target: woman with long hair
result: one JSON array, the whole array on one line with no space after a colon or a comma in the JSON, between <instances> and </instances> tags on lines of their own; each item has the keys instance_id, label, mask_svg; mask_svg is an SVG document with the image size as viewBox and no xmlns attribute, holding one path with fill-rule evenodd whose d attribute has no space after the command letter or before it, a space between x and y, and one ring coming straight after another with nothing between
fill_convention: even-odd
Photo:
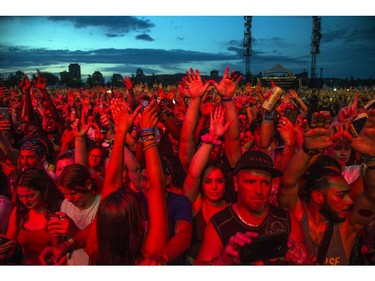
<instances>
[{"instance_id":1,"label":"woman with long hair","mask_svg":"<svg viewBox=\"0 0 375 281\"><path fill-rule=\"evenodd\" d=\"M44 169L30 168L22 172L19 176L16 182L15 187L17 198L16 205L11 214L6 234L6 238L12 240L7 248L7 253L3 253L0 257L4 260L11 258L16 249L17 245L21 246L22 252L22 264L31 265L36 265L40 264L38 257L42 250L47 246L52 244L54 236L49 233L47 227L47 223L49 219L49 215L60 210L60 206L63 199L63 196L57 187L54 181L47 173Z\"/></svg>"},{"instance_id":2,"label":"woman with long hair","mask_svg":"<svg viewBox=\"0 0 375 281\"><path fill-rule=\"evenodd\" d=\"M148 209L148 225L146 226L143 212L140 202L127 184L123 186L122 172L124 165L124 150L126 135L140 109L139 106L131 116L128 112L128 108L125 102L118 100L112 100L111 107L116 132L112 152L112 156L109 161L105 177L102 198L87 244L91 249L92 264L113 265L128 264L148 264L156 262L151 258L162 250L168 240L168 227L167 210L164 190L161 182L163 170L155 136L154 129L158 121L155 101L150 102L141 115L140 121L141 133L144 137L143 148L145 155L146 168L149 175L150 187L147 191Z\"/></svg>"},{"instance_id":3,"label":"woman with long hair","mask_svg":"<svg viewBox=\"0 0 375 281\"><path fill-rule=\"evenodd\" d=\"M201 137L203 141L191 161L183 187L183 194L188 197L192 203L193 211L193 233L191 247L187 250L184 261L188 264L194 264L195 259L199 252L203 240L203 236L205 228L212 215L221 210L227 205L226 195L229 185L227 171L219 162L214 161L210 161L210 154L215 145L221 145L220 137L224 134L229 124L224 126L224 109L218 106L211 115L209 133Z\"/></svg>"}]
</instances>

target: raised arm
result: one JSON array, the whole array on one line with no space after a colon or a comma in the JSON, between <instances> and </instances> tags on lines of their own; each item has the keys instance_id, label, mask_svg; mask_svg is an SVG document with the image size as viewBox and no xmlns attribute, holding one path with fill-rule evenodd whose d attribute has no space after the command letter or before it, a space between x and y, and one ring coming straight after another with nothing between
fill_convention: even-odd
<instances>
[{"instance_id":1,"label":"raised arm","mask_svg":"<svg viewBox=\"0 0 375 281\"><path fill-rule=\"evenodd\" d=\"M57 128L61 134L64 129L64 122L59 113L56 107L46 89L46 79L42 77L40 72L38 69L38 75L37 79L34 83L35 87L40 90L43 95L44 100L45 100L47 105L47 109L49 110Z\"/></svg>"},{"instance_id":2,"label":"raised arm","mask_svg":"<svg viewBox=\"0 0 375 281\"><path fill-rule=\"evenodd\" d=\"M135 117L140 111L140 106L135 110L133 114L129 113L130 109L123 100L112 99L110 106L115 126L115 135L112 150L111 156L109 160L104 180L104 184L102 194L102 198L121 187L123 182L124 154L124 149L127 132L132 125L134 121Z\"/></svg>"},{"instance_id":3,"label":"raised arm","mask_svg":"<svg viewBox=\"0 0 375 281\"><path fill-rule=\"evenodd\" d=\"M203 142L195 154L190 164L188 172L183 185L183 191L184 195L188 197L193 204L199 196L199 188L201 180L201 176L209 160L210 153L215 146L220 144L219 138L223 135L229 126L228 121L224 126L224 120L225 110L220 106L216 107L214 112L211 112L210 117L210 121L209 134L202 136Z\"/></svg>"},{"instance_id":4,"label":"raised arm","mask_svg":"<svg viewBox=\"0 0 375 281\"><path fill-rule=\"evenodd\" d=\"M239 83L243 76L237 74L232 71L229 75L229 67L227 67L224 72L222 80L218 83L214 81L210 81L214 86L222 98L223 106L225 110L225 120L230 123L230 124L224 136L225 138L225 152L231 166L233 167L241 155L240 130L240 123L237 111L234 103L232 99L238 83Z\"/></svg>"},{"instance_id":5,"label":"raised arm","mask_svg":"<svg viewBox=\"0 0 375 281\"><path fill-rule=\"evenodd\" d=\"M149 221L148 228L142 250L145 256L154 255L164 248L168 241L168 223L167 208L165 196L165 191L162 182L163 171L162 170L161 160L158 148L158 142L148 136L148 140L144 141L143 145L143 149L145 156L146 168L150 184L149 190L147 190L148 208L148 215ZM157 125L158 119L155 105L157 100L152 100L148 106L145 109L141 115L140 122L140 126L141 130L153 129Z\"/></svg>"},{"instance_id":6,"label":"raised arm","mask_svg":"<svg viewBox=\"0 0 375 281\"><path fill-rule=\"evenodd\" d=\"M25 73L24 79L22 80L20 84L20 88L22 92L24 95L24 114L22 117L22 119L26 119L25 118L29 121L35 119L36 119L36 113L33 108L32 104L30 91L31 87L31 83L27 75Z\"/></svg>"},{"instance_id":7,"label":"raised arm","mask_svg":"<svg viewBox=\"0 0 375 281\"><path fill-rule=\"evenodd\" d=\"M185 171L187 171L191 160L194 156L196 144L194 140L194 133L198 124L200 108L202 97L206 91L209 85L207 81L203 83L199 70L194 71L191 67L190 72L186 70L186 76L183 80L182 83L188 88L190 97L189 105L186 111L184 119L182 126L181 131L179 146L179 157L183 167Z\"/></svg>"},{"instance_id":8,"label":"raised arm","mask_svg":"<svg viewBox=\"0 0 375 281\"><path fill-rule=\"evenodd\" d=\"M293 157L288 164L281 179L278 191L278 202L280 207L285 208L291 211L295 211L295 215L300 219L299 214L298 216L299 211L295 209L300 202L298 195L298 185L301 178L309 166L310 162L314 155L317 155L333 143L332 142L330 137L329 126L331 119L328 113L321 112L319 113L314 113L311 126L304 119L304 143L302 147ZM317 122L318 118L320 122Z\"/></svg>"}]
</instances>

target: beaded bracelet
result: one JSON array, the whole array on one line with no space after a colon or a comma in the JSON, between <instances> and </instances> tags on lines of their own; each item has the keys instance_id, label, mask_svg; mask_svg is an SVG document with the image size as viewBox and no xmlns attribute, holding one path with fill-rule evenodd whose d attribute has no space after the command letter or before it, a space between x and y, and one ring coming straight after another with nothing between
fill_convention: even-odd
<instances>
[{"instance_id":1,"label":"beaded bracelet","mask_svg":"<svg viewBox=\"0 0 375 281\"><path fill-rule=\"evenodd\" d=\"M158 146L158 142L154 142L150 144L143 148L143 152L144 151L152 147L157 146Z\"/></svg>"},{"instance_id":2,"label":"beaded bracelet","mask_svg":"<svg viewBox=\"0 0 375 281\"><path fill-rule=\"evenodd\" d=\"M221 100L223 102L227 102L232 101L232 97L222 97Z\"/></svg>"}]
</instances>

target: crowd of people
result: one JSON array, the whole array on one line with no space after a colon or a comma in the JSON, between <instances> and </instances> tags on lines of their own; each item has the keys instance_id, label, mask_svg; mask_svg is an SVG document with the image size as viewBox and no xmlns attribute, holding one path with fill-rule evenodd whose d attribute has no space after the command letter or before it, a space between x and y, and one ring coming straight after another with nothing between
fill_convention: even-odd
<instances>
[{"instance_id":1,"label":"crowd of people","mask_svg":"<svg viewBox=\"0 0 375 281\"><path fill-rule=\"evenodd\" d=\"M316 90L305 88L297 89L283 89L274 83L269 87L242 82L242 76L226 67L220 80L202 80L199 70L191 68L177 85L135 83L125 75L123 88L48 89L40 72L31 82L26 74L19 85L10 88L0 87L0 264L11 265L260 265L375 265L375 101L375 90L370 88L360 89Z\"/></svg>"}]
</instances>

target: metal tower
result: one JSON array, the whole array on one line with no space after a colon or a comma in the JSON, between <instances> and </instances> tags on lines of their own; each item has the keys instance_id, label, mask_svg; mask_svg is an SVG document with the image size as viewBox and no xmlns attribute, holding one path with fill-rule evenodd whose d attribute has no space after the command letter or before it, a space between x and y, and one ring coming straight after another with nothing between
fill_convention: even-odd
<instances>
[{"instance_id":1,"label":"metal tower","mask_svg":"<svg viewBox=\"0 0 375 281\"><path fill-rule=\"evenodd\" d=\"M246 78L249 79L250 77L251 72L250 71L250 57L252 54L252 43L251 34L252 20L252 16L244 16L244 41L243 43L245 60L246 64L246 70L245 68L246 74Z\"/></svg>"},{"instance_id":2,"label":"metal tower","mask_svg":"<svg viewBox=\"0 0 375 281\"><path fill-rule=\"evenodd\" d=\"M321 37L322 39L321 28L321 18L316 16L313 16L313 27L312 31L311 48L312 59L311 62L311 78L312 80L316 78L316 55L320 53L320 48L319 50L320 43Z\"/></svg>"}]
</instances>

